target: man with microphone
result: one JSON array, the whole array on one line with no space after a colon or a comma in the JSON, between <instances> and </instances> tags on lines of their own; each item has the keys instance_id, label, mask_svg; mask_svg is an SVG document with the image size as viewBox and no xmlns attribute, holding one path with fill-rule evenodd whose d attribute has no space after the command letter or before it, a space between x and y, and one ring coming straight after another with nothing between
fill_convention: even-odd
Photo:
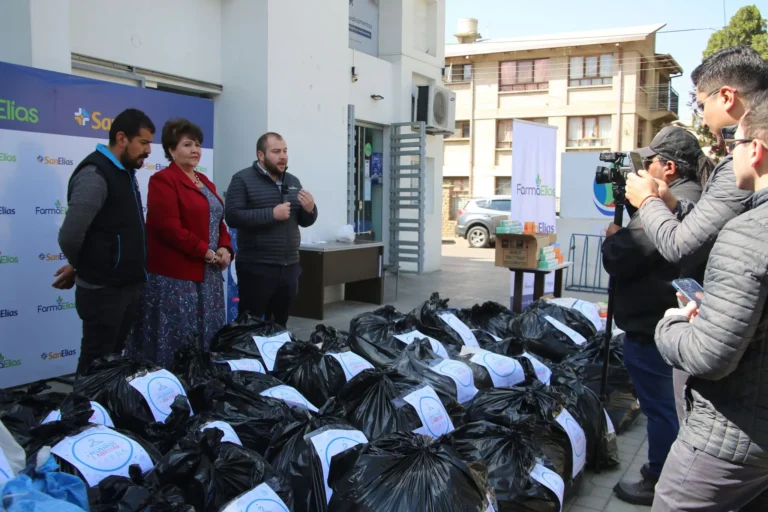
<instances>
[{"instance_id":1,"label":"man with microphone","mask_svg":"<svg viewBox=\"0 0 768 512\"><path fill-rule=\"evenodd\" d=\"M249 167L240 171L233 177L225 198L225 218L228 225L238 230L238 250L235 269L237 274L239 294L239 313L249 312L256 316L271 320L283 326L287 325L289 309L298 291L298 279L301 272L299 261L300 227L309 227L316 221L318 213L312 194L303 189L298 178L287 172L288 156L286 143L282 136L273 132L268 132L260 137L257 143L257 160Z\"/></svg>"}]
</instances>

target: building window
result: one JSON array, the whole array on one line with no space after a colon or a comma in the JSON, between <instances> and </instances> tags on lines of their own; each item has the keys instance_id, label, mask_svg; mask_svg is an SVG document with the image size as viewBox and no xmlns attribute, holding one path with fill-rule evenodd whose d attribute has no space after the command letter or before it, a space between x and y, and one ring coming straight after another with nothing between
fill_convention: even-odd
<instances>
[{"instance_id":1,"label":"building window","mask_svg":"<svg viewBox=\"0 0 768 512\"><path fill-rule=\"evenodd\" d=\"M588 117L569 117L568 122L567 147L610 147L611 143L611 115L606 116Z\"/></svg>"},{"instance_id":2,"label":"building window","mask_svg":"<svg viewBox=\"0 0 768 512\"><path fill-rule=\"evenodd\" d=\"M569 82L569 86L607 85L612 84L613 70L613 54L604 54L604 55L584 57L571 57L570 61Z\"/></svg>"},{"instance_id":3,"label":"building window","mask_svg":"<svg viewBox=\"0 0 768 512\"><path fill-rule=\"evenodd\" d=\"M544 90L549 88L549 59L538 59L534 60L500 62L500 79L499 90L503 92L510 91Z\"/></svg>"},{"instance_id":4,"label":"building window","mask_svg":"<svg viewBox=\"0 0 768 512\"><path fill-rule=\"evenodd\" d=\"M448 191L449 195L449 220L456 220L458 216L458 211L466 205L470 198L469 195L469 177L450 177L443 179L443 184L450 187Z\"/></svg>"},{"instance_id":5,"label":"building window","mask_svg":"<svg viewBox=\"0 0 768 512\"><path fill-rule=\"evenodd\" d=\"M447 138L458 138L465 139L470 138L470 121L455 121L455 129L454 134Z\"/></svg>"},{"instance_id":6,"label":"building window","mask_svg":"<svg viewBox=\"0 0 768 512\"><path fill-rule=\"evenodd\" d=\"M495 195L511 195L511 177L500 177L496 176L495 179Z\"/></svg>"},{"instance_id":7,"label":"building window","mask_svg":"<svg viewBox=\"0 0 768 512\"><path fill-rule=\"evenodd\" d=\"M497 128L496 149L512 149L512 128L513 120L508 119L506 120L497 120ZM548 124L548 118L530 118L526 119L522 119L520 120L543 124Z\"/></svg>"},{"instance_id":8,"label":"building window","mask_svg":"<svg viewBox=\"0 0 768 512\"><path fill-rule=\"evenodd\" d=\"M640 66L639 83L640 87L644 87L644 86L648 85L649 74L649 70L648 61L644 56L641 60Z\"/></svg>"},{"instance_id":9,"label":"building window","mask_svg":"<svg viewBox=\"0 0 768 512\"><path fill-rule=\"evenodd\" d=\"M451 64L450 69L448 80L451 83L469 82L472 78L472 64Z\"/></svg>"},{"instance_id":10,"label":"building window","mask_svg":"<svg viewBox=\"0 0 768 512\"><path fill-rule=\"evenodd\" d=\"M642 118L638 117L637 133L636 148L644 147L645 143L646 121Z\"/></svg>"}]
</instances>

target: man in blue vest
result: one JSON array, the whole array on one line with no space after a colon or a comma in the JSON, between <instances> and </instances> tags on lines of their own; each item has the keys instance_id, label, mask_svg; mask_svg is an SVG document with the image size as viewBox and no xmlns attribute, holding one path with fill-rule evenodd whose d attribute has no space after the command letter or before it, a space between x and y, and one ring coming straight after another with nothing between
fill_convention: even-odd
<instances>
[{"instance_id":1,"label":"man in blue vest","mask_svg":"<svg viewBox=\"0 0 768 512\"><path fill-rule=\"evenodd\" d=\"M77 166L70 179L67 194L68 208L59 236L59 244L70 265L59 270L60 275L54 287L71 287L72 279L76 285L76 309L83 323L83 333L77 371L78 375L83 373L93 361L101 357L122 352L126 338L138 312L141 288L147 277L145 267L146 253L145 230L142 202L135 174L151 152L151 144L155 128L148 116L136 109L128 109L119 114L110 126L108 146L101 144Z\"/></svg>"}]
</instances>

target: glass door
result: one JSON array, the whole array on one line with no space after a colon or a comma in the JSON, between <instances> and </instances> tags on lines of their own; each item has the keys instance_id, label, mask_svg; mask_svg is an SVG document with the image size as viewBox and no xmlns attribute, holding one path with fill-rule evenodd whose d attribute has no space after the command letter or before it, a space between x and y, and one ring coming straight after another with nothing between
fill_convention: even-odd
<instances>
[{"instance_id":1,"label":"glass door","mask_svg":"<svg viewBox=\"0 0 768 512\"><path fill-rule=\"evenodd\" d=\"M383 212L383 129L358 124L355 131L355 198L354 225L357 239L383 241L383 224L382 220Z\"/></svg>"}]
</instances>

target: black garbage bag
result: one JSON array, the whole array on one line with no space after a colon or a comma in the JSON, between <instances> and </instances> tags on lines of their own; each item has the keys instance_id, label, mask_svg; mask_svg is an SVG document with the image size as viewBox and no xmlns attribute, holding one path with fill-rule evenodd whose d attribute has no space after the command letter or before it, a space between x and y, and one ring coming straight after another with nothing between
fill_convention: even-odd
<instances>
[{"instance_id":1,"label":"black garbage bag","mask_svg":"<svg viewBox=\"0 0 768 512\"><path fill-rule=\"evenodd\" d=\"M423 427L422 422L414 408L398 399L423 387L419 380L405 376L396 371L397 370L370 370L362 373L351 380L341 389L332 407L329 406L331 413L343 417L352 425L363 432L368 439L375 439L396 432L410 432ZM453 400L453 398L437 395L454 424L460 422L464 410Z\"/></svg>"},{"instance_id":2,"label":"black garbage bag","mask_svg":"<svg viewBox=\"0 0 768 512\"><path fill-rule=\"evenodd\" d=\"M218 429L208 429L202 432L192 432L186 437L180 440L175 448L161 459L150 472L145 475L145 485L157 491L171 485L180 489L186 503L194 507L198 511L218 512L227 503L267 480L280 478L264 458L254 451L229 442L222 442L223 432ZM287 503L292 502L288 485L283 481L280 486L281 499Z\"/></svg>"},{"instance_id":3,"label":"black garbage bag","mask_svg":"<svg viewBox=\"0 0 768 512\"><path fill-rule=\"evenodd\" d=\"M570 413L574 416L586 434L587 452L586 468L595 469L597 448L600 444L600 468L608 468L618 466L620 463L615 432L609 432L607 421L599 396L585 385L581 381L572 369L566 366L561 365L552 367L551 388L563 394L567 398L566 406Z\"/></svg>"},{"instance_id":4,"label":"black garbage bag","mask_svg":"<svg viewBox=\"0 0 768 512\"><path fill-rule=\"evenodd\" d=\"M185 503L182 490L175 486L167 486L159 490L151 490L145 486L144 479L139 466L135 465L129 468L130 477L118 476L109 476L101 481L96 488L92 489L90 495L90 512L195 512L194 507Z\"/></svg>"},{"instance_id":5,"label":"black garbage bag","mask_svg":"<svg viewBox=\"0 0 768 512\"><path fill-rule=\"evenodd\" d=\"M345 331L340 331L333 327L322 324L318 324L310 335L309 342L319 346L325 352L341 352L350 348L348 343L349 333Z\"/></svg>"},{"instance_id":6,"label":"black garbage bag","mask_svg":"<svg viewBox=\"0 0 768 512\"><path fill-rule=\"evenodd\" d=\"M458 311L447 306L449 299L440 299L439 293L434 292L429 299L409 313L406 319L407 324L424 334L433 338L448 346L460 351L462 346L469 344L476 344L477 340L469 328L457 316ZM451 315L444 320L440 315ZM469 342L465 341L465 337Z\"/></svg>"},{"instance_id":7,"label":"black garbage bag","mask_svg":"<svg viewBox=\"0 0 768 512\"><path fill-rule=\"evenodd\" d=\"M52 454L61 471L79 477L91 487L95 486L104 478L112 474L128 476L129 464L135 463L140 464L143 471L148 471L162 456L150 442L131 432L88 423L93 412L89 400L81 396L73 394L61 405L61 419L35 427L30 434L30 442L25 446L28 464L35 464L37 454L42 447L49 446L53 448ZM81 472L79 467L84 470L92 469L90 478ZM104 459L104 454L113 454L111 458ZM71 456L58 455L67 453Z\"/></svg>"},{"instance_id":8,"label":"black garbage bag","mask_svg":"<svg viewBox=\"0 0 768 512\"><path fill-rule=\"evenodd\" d=\"M555 325L559 323L576 332L575 336L582 343L597 333L594 326L582 313L573 309L563 307L545 300L538 300L529 306L513 321L511 329L514 335L525 341L528 350L534 354L558 363L564 359L581 351L583 346Z\"/></svg>"},{"instance_id":9,"label":"black garbage bag","mask_svg":"<svg viewBox=\"0 0 768 512\"><path fill-rule=\"evenodd\" d=\"M75 382L74 392L99 403L108 411L116 427L140 433L147 424L158 420L164 421L171 412L171 405L178 394L188 395L187 386L184 381L173 376L170 372L161 369L148 361L123 358L113 356L95 361L83 376ZM142 383L142 389L152 385L153 391L158 393L156 402L152 407L140 392L129 383ZM153 380L152 372L157 372L158 380Z\"/></svg>"},{"instance_id":10,"label":"black garbage bag","mask_svg":"<svg viewBox=\"0 0 768 512\"><path fill-rule=\"evenodd\" d=\"M353 318L350 324L350 331L348 341L350 349L376 366L381 368L391 363L397 356L406 344L395 338L395 334L403 334L413 330L408 328L405 322L405 317L391 306L386 306L373 312L364 313Z\"/></svg>"},{"instance_id":11,"label":"black garbage bag","mask_svg":"<svg viewBox=\"0 0 768 512\"><path fill-rule=\"evenodd\" d=\"M68 395L63 393L45 391L51 388L47 384L40 382L30 386L27 390L0 390L0 419L19 444L23 446L29 441L30 431L41 423L52 411L59 409Z\"/></svg>"},{"instance_id":12,"label":"black garbage bag","mask_svg":"<svg viewBox=\"0 0 768 512\"><path fill-rule=\"evenodd\" d=\"M447 360L439 356L432 350L430 342L425 339L418 339L404 349L389 367L401 374L432 387L440 397L442 402L450 408L457 407L452 402L465 403L472 399L477 392L475 385L471 368L459 361Z\"/></svg>"},{"instance_id":13,"label":"black garbage bag","mask_svg":"<svg viewBox=\"0 0 768 512\"><path fill-rule=\"evenodd\" d=\"M141 438L151 443L157 450L161 454L165 454L172 449L178 440L186 435L191 413L190 405L186 397L180 395L176 396L171 406L171 413L164 422L152 422L145 425L140 431L136 432Z\"/></svg>"},{"instance_id":14,"label":"black garbage bag","mask_svg":"<svg viewBox=\"0 0 768 512\"><path fill-rule=\"evenodd\" d=\"M211 381L205 391L206 408L203 413L195 417L188 427L190 431L198 431L215 421L223 422L230 426L243 446L264 455L273 436L283 425L294 420L291 410L291 405L281 400L260 395L258 391L250 390L239 383L237 377L229 379L224 377L220 380Z\"/></svg>"},{"instance_id":15,"label":"black garbage bag","mask_svg":"<svg viewBox=\"0 0 768 512\"><path fill-rule=\"evenodd\" d=\"M271 337L287 332L284 327L272 322L266 322L246 312L238 316L236 320L225 326L216 334L211 344L211 352L238 353L245 357L256 358L263 364L264 360L253 338L254 336L265 337ZM291 341L296 341L290 333Z\"/></svg>"},{"instance_id":16,"label":"black garbage bag","mask_svg":"<svg viewBox=\"0 0 768 512\"><path fill-rule=\"evenodd\" d=\"M522 385L535 378L535 371L530 361L522 357L517 358L489 351L484 351L457 357L456 359L470 367L473 373L475 385L478 389L486 389L494 387L510 387Z\"/></svg>"},{"instance_id":17,"label":"black garbage bag","mask_svg":"<svg viewBox=\"0 0 768 512\"><path fill-rule=\"evenodd\" d=\"M341 362L332 355L324 352L314 344L303 342L296 342L283 345L278 352L273 373L281 381L297 389L304 396L317 407L322 407L330 398L335 396L348 380ZM348 367L348 371L358 371L364 367L371 367L370 363L359 358L359 356L353 355L358 364L355 368Z\"/></svg>"},{"instance_id":18,"label":"black garbage bag","mask_svg":"<svg viewBox=\"0 0 768 512\"><path fill-rule=\"evenodd\" d=\"M522 421L526 421L528 416L534 416L536 423L535 446L542 451L552 464L554 471L558 473L567 485L572 481L574 463L571 442L566 431L555 419L564 409L566 402L566 396L545 386L538 381L534 381L528 387L496 388L481 390L475 398L466 408L466 423L486 420L485 421L512 428Z\"/></svg>"},{"instance_id":19,"label":"black garbage bag","mask_svg":"<svg viewBox=\"0 0 768 512\"><path fill-rule=\"evenodd\" d=\"M317 413L294 409L295 421L286 425L275 434L266 454L266 458L276 471L287 478L294 492L294 512L322 512L327 510L326 484L327 480L317 448L311 439L315 435L330 430L339 430L351 432L346 438L357 438L360 434L358 430L342 419L333 415L331 402ZM336 463L330 464L332 456L326 452L325 463L333 468Z\"/></svg>"},{"instance_id":20,"label":"black garbage bag","mask_svg":"<svg viewBox=\"0 0 768 512\"><path fill-rule=\"evenodd\" d=\"M487 512L489 505L488 499L489 491L484 465L468 463L449 445L438 440L412 433L396 433L368 443L359 445L334 457L329 480L334 492L328 509L337 512L400 512L423 511L446 512Z\"/></svg>"},{"instance_id":21,"label":"black garbage bag","mask_svg":"<svg viewBox=\"0 0 768 512\"><path fill-rule=\"evenodd\" d=\"M443 441L453 447L465 460L482 462L487 466L489 484L494 490L497 505L496 512L528 511L537 512L559 512L561 508L560 499L554 492L531 476L531 472L537 463L536 459L541 456L533 441L536 425L532 416L508 427L484 421L466 424L443 438Z\"/></svg>"},{"instance_id":22,"label":"black garbage bag","mask_svg":"<svg viewBox=\"0 0 768 512\"><path fill-rule=\"evenodd\" d=\"M608 377L607 400L605 408L617 433L621 434L629 428L640 415L640 408L636 398L633 385L628 372L623 362L623 347L625 336L621 334L613 338L610 345L610 353ZM604 359L604 336L602 332L590 339L581 352L565 360L563 364L573 369L584 384L599 396L601 384Z\"/></svg>"},{"instance_id":23,"label":"black garbage bag","mask_svg":"<svg viewBox=\"0 0 768 512\"><path fill-rule=\"evenodd\" d=\"M189 344L177 350L175 356L172 371L176 376L181 378L188 385L188 398L194 410L200 410L202 403L202 393L208 383L219 375L219 370L212 361L210 353L202 350L197 346Z\"/></svg>"},{"instance_id":24,"label":"black garbage bag","mask_svg":"<svg viewBox=\"0 0 768 512\"><path fill-rule=\"evenodd\" d=\"M485 331L503 339L509 337L512 333L510 325L517 315L506 307L496 302L488 301L480 305L476 304L472 308L462 309L457 312L457 316L467 325L471 328Z\"/></svg>"}]
</instances>

